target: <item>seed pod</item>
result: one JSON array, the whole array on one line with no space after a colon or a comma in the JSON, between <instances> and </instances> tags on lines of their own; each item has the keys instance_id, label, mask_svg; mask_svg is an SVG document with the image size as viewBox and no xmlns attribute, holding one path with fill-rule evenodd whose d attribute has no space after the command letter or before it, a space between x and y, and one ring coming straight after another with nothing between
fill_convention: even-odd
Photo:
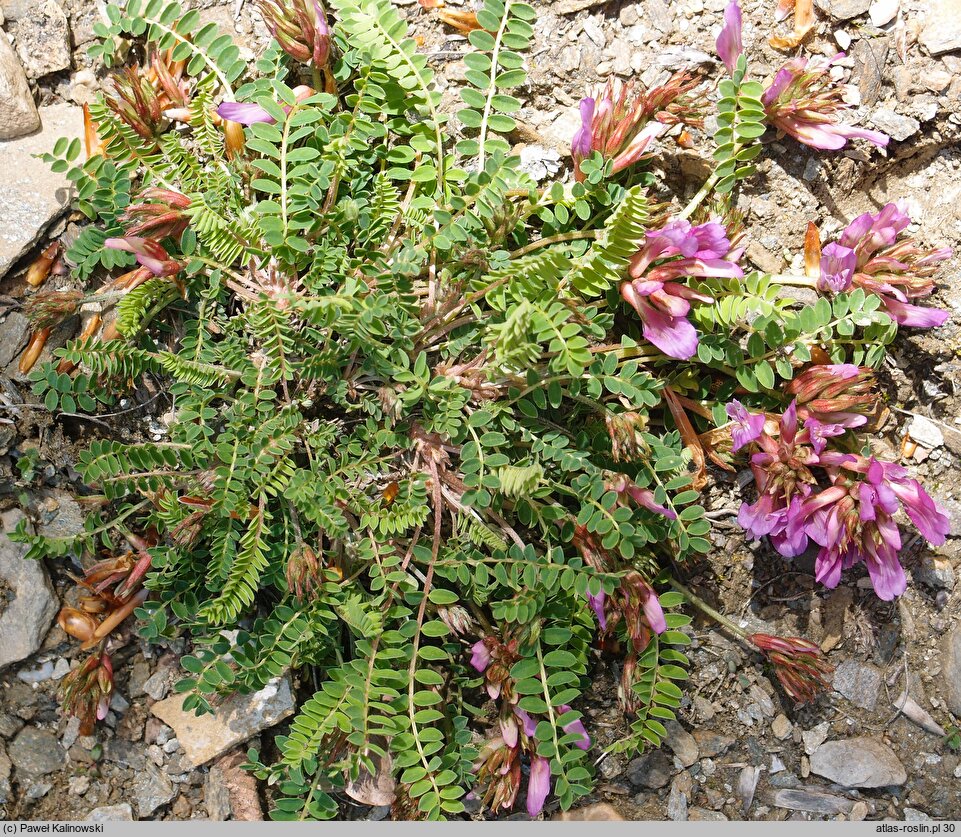
<instances>
[{"instance_id":1,"label":"seed pod","mask_svg":"<svg viewBox=\"0 0 961 837\"><path fill-rule=\"evenodd\" d=\"M78 337L79 342L85 341L93 337L102 322L102 317L98 314L93 314L87 321L84 328ZM69 374L76 368L76 364L65 358L59 362L56 371L60 374Z\"/></svg>"},{"instance_id":2,"label":"seed pod","mask_svg":"<svg viewBox=\"0 0 961 837\"><path fill-rule=\"evenodd\" d=\"M59 242L52 242L31 265L28 271L26 278L27 283L33 287L37 287L47 280L59 251L60 246Z\"/></svg>"},{"instance_id":3,"label":"seed pod","mask_svg":"<svg viewBox=\"0 0 961 837\"><path fill-rule=\"evenodd\" d=\"M917 442L907 435L905 435L902 440L901 447L901 455L902 459L912 459L918 447Z\"/></svg>"},{"instance_id":4,"label":"seed pod","mask_svg":"<svg viewBox=\"0 0 961 837\"><path fill-rule=\"evenodd\" d=\"M95 633L99 623L90 614L71 607L64 607L59 613L57 621L62 630L70 636L74 638L85 642L91 639Z\"/></svg>"},{"instance_id":5,"label":"seed pod","mask_svg":"<svg viewBox=\"0 0 961 837\"><path fill-rule=\"evenodd\" d=\"M223 120L223 128L225 137L227 154L229 159L233 160L240 156L243 152L245 144L244 128L242 124L228 120Z\"/></svg>"},{"instance_id":6,"label":"seed pod","mask_svg":"<svg viewBox=\"0 0 961 837\"><path fill-rule=\"evenodd\" d=\"M25 375L30 372L40 355L52 330L50 327L37 330L32 334L27 347L21 356L18 366L20 374Z\"/></svg>"}]
</instances>

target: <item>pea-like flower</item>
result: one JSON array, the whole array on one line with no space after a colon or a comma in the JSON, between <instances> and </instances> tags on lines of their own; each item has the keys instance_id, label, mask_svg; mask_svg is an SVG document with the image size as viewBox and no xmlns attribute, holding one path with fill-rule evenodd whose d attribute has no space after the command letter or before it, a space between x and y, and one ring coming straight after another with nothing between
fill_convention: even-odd
<instances>
[{"instance_id":1,"label":"pea-like flower","mask_svg":"<svg viewBox=\"0 0 961 837\"><path fill-rule=\"evenodd\" d=\"M222 119L244 125L251 125L257 123L273 124L277 121L266 109L256 103L252 103L228 101L221 104L217 109L217 113ZM317 91L307 85L299 85L292 89L298 103L311 96ZM293 108L289 105L284 105L283 109L287 114Z\"/></svg>"},{"instance_id":2,"label":"pea-like flower","mask_svg":"<svg viewBox=\"0 0 961 837\"><path fill-rule=\"evenodd\" d=\"M138 262L149 270L156 276L169 276L178 274L184 266L178 261L170 258L165 248L157 242L151 239L137 236L128 236L123 238L110 238L105 240L104 245L107 249L121 250L135 254Z\"/></svg>"},{"instance_id":3,"label":"pea-like flower","mask_svg":"<svg viewBox=\"0 0 961 837\"><path fill-rule=\"evenodd\" d=\"M327 65L330 57L330 30L323 7L317 0L259 0L258 7L270 32L284 51L296 60L320 69Z\"/></svg>"},{"instance_id":4,"label":"pea-like flower","mask_svg":"<svg viewBox=\"0 0 961 837\"><path fill-rule=\"evenodd\" d=\"M878 396L873 370L868 367L859 367L852 364L827 364L810 366L794 378L787 387L785 392L796 397L799 418L806 422L812 419L824 425L837 425L843 428L855 428L865 425L878 408Z\"/></svg>"},{"instance_id":5,"label":"pea-like flower","mask_svg":"<svg viewBox=\"0 0 961 837\"><path fill-rule=\"evenodd\" d=\"M620 287L621 296L637 312L642 322L642 332L645 338L669 357L685 360L695 355L698 343L697 332L687 318L692 301L712 302L711 297L693 290L680 280L689 277L741 278L743 270L730 259L734 254L724 227L715 221L693 226L684 219L668 222L661 230L648 232L645 244L630 262L631 281L624 281Z\"/></svg>"},{"instance_id":6,"label":"pea-like flower","mask_svg":"<svg viewBox=\"0 0 961 837\"><path fill-rule=\"evenodd\" d=\"M838 240L823 247L818 282L819 291L836 293L858 287L879 297L888 314L900 325L918 327L938 327L947 320L949 313L941 309L917 306L911 301L930 295L934 289L933 277L939 263L953 255L950 248L922 249L910 238L898 239L911 222L903 202L890 202L877 213L865 213L857 217L847 226Z\"/></svg>"},{"instance_id":7,"label":"pea-like flower","mask_svg":"<svg viewBox=\"0 0 961 837\"><path fill-rule=\"evenodd\" d=\"M798 57L790 60L778 71L773 82L762 95L768 122L781 134L787 134L804 144L821 150L836 150L844 147L850 139L864 139L880 147L888 145L889 137L882 133L843 124L838 121L838 114L851 107L843 99L843 88L831 78L829 72L831 64L843 57L843 52L831 59Z\"/></svg>"},{"instance_id":8,"label":"pea-like flower","mask_svg":"<svg viewBox=\"0 0 961 837\"><path fill-rule=\"evenodd\" d=\"M580 103L581 127L573 138L572 147L576 180L583 181L581 163L595 151L599 151L605 159L613 161L613 172L616 173L643 159L651 143L675 123L700 124L701 120L690 93L699 81L688 73L680 72L673 75L664 85L647 89L638 81L623 82L613 77L593 96L585 97Z\"/></svg>"},{"instance_id":9,"label":"pea-like flower","mask_svg":"<svg viewBox=\"0 0 961 837\"><path fill-rule=\"evenodd\" d=\"M127 236L150 237L157 240L169 237L179 239L189 223L189 219L185 212L191 205L190 199L178 192L154 187L150 187L142 193L143 202L129 206L121 216L126 225L125 232Z\"/></svg>"}]
</instances>

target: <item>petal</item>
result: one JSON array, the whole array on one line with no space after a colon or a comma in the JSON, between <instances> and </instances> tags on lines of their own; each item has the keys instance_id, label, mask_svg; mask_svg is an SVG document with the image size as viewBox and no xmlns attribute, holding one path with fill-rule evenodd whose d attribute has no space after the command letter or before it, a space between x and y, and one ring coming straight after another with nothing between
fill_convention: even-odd
<instances>
[{"instance_id":1,"label":"petal","mask_svg":"<svg viewBox=\"0 0 961 837\"><path fill-rule=\"evenodd\" d=\"M539 756L534 756L531 761L527 795L527 810L530 817L537 817L542 810L546 799L551 787L551 774L550 763L546 758Z\"/></svg>"},{"instance_id":2,"label":"petal","mask_svg":"<svg viewBox=\"0 0 961 837\"><path fill-rule=\"evenodd\" d=\"M950 313L942 309L917 306L895 300L887 296L882 296L881 299L887 311L898 324L903 326L924 328L939 327L949 318Z\"/></svg>"},{"instance_id":3,"label":"petal","mask_svg":"<svg viewBox=\"0 0 961 837\"><path fill-rule=\"evenodd\" d=\"M253 103L223 102L217 109L218 115L223 119L245 125L250 125L256 123L266 123L271 124L276 121L265 109Z\"/></svg>"},{"instance_id":4,"label":"petal","mask_svg":"<svg viewBox=\"0 0 961 837\"><path fill-rule=\"evenodd\" d=\"M738 58L743 51L742 40L742 16L737 0L733 0L725 9L723 26L716 40L716 48L719 56L724 63L729 73L733 73Z\"/></svg>"},{"instance_id":5,"label":"petal","mask_svg":"<svg viewBox=\"0 0 961 837\"><path fill-rule=\"evenodd\" d=\"M687 360L697 352L698 338L696 330L686 319L679 317L672 317L656 310L649 304L641 314L643 325L642 331L645 338L668 356L680 360Z\"/></svg>"}]
</instances>

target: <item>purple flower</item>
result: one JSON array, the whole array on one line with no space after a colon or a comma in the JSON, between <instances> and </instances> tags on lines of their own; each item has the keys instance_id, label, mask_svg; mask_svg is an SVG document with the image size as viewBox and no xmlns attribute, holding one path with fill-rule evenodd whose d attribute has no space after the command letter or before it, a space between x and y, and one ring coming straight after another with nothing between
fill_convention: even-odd
<instances>
[{"instance_id":1,"label":"purple flower","mask_svg":"<svg viewBox=\"0 0 961 837\"><path fill-rule=\"evenodd\" d=\"M843 435L847 428L839 424L825 423L813 417L809 417L804 421L804 426L808 433L808 438L811 446L817 454L823 453L826 447L828 438Z\"/></svg>"},{"instance_id":2,"label":"purple flower","mask_svg":"<svg viewBox=\"0 0 961 837\"><path fill-rule=\"evenodd\" d=\"M642 608L646 619L650 627L658 634L662 634L667 630L667 626L665 616L657 595L653 589L647 586L646 591L646 595L642 600Z\"/></svg>"},{"instance_id":3,"label":"purple flower","mask_svg":"<svg viewBox=\"0 0 961 837\"><path fill-rule=\"evenodd\" d=\"M716 48L729 73L733 73L737 60L743 51L742 40L742 16L737 0L733 0L725 9L723 26L716 40Z\"/></svg>"},{"instance_id":4,"label":"purple flower","mask_svg":"<svg viewBox=\"0 0 961 837\"><path fill-rule=\"evenodd\" d=\"M524 710L514 705L513 712L517 718L521 720L523 730L525 735L529 738L533 738L536 730L536 724L532 717Z\"/></svg>"},{"instance_id":5,"label":"purple flower","mask_svg":"<svg viewBox=\"0 0 961 837\"><path fill-rule=\"evenodd\" d=\"M588 592L587 596L590 607L595 611L599 626L602 630L607 630L607 623L605 611L605 605L606 595L603 588L596 597Z\"/></svg>"},{"instance_id":6,"label":"purple flower","mask_svg":"<svg viewBox=\"0 0 961 837\"><path fill-rule=\"evenodd\" d=\"M217 109L217 114L223 119L245 125L260 123L272 124L277 121L262 107L253 103L242 103L229 101L221 104Z\"/></svg>"},{"instance_id":7,"label":"purple flower","mask_svg":"<svg viewBox=\"0 0 961 837\"><path fill-rule=\"evenodd\" d=\"M582 750L588 750L591 745L591 740L580 718L561 727L566 734L577 734L581 736L580 740L575 742L575 746ZM562 705L558 708L561 716L573 710L569 705Z\"/></svg>"},{"instance_id":8,"label":"purple flower","mask_svg":"<svg viewBox=\"0 0 961 837\"><path fill-rule=\"evenodd\" d=\"M857 264L857 257L854 250L837 243L830 243L823 248L820 263L820 275L818 281L818 288L822 290L829 290L836 293L847 290L851 285Z\"/></svg>"},{"instance_id":9,"label":"purple flower","mask_svg":"<svg viewBox=\"0 0 961 837\"><path fill-rule=\"evenodd\" d=\"M537 817L542 810L546 799L551 789L551 773L550 762L544 757L535 755L531 760L530 772L527 795L527 810L530 817Z\"/></svg>"},{"instance_id":10,"label":"purple flower","mask_svg":"<svg viewBox=\"0 0 961 837\"><path fill-rule=\"evenodd\" d=\"M883 147L890 139L884 134L841 124L836 121L838 113L851 107L842 99L843 89L832 81L829 74L830 65L844 55L828 60L799 57L790 60L778 71L773 82L762 95L768 122L782 134L790 135L802 143L818 149L833 150L843 148L850 139L861 138Z\"/></svg>"},{"instance_id":11,"label":"purple flower","mask_svg":"<svg viewBox=\"0 0 961 837\"><path fill-rule=\"evenodd\" d=\"M950 247L924 251L909 239L897 240L910 224L905 204L900 201L887 203L878 213L865 213L855 218L843 231L836 244L829 244L823 249L819 287L823 291L847 290L851 284L879 297L887 313L900 325L915 327L939 327L948 319L948 312L934 308L921 308L911 301L930 295L934 289L933 276L939 262L951 257Z\"/></svg>"},{"instance_id":12,"label":"purple flower","mask_svg":"<svg viewBox=\"0 0 961 837\"><path fill-rule=\"evenodd\" d=\"M923 537L931 544L937 546L943 544L950 531L950 519L916 480L909 478L905 469L893 463L884 463L874 460L872 465L881 469L883 478L887 480L893 494L897 497L905 511Z\"/></svg>"},{"instance_id":13,"label":"purple flower","mask_svg":"<svg viewBox=\"0 0 961 837\"><path fill-rule=\"evenodd\" d=\"M516 719L513 715L502 715L499 720L501 732L501 736L505 744L510 748L516 747L518 742L518 727Z\"/></svg>"},{"instance_id":14,"label":"purple flower","mask_svg":"<svg viewBox=\"0 0 961 837\"><path fill-rule=\"evenodd\" d=\"M732 421L731 432L733 445L732 452L736 452L743 447L759 438L763 432L765 421L765 415L750 413L738 400L734 400L726 406L726 413Z\"/></svg>"},{"instance_id":15,"label":"purple flower","mask_svg":"<svg viewBox=\"0 0 961 837\"><path fill-rule=\"evenodd\" d=\"M591 127L596 103L594 97L585 97L581 101L579 106L582 124L572 141L572 156L576 159L584 160L592 154L591 142Z\"/></svg>"},{"instance_id":16,"label":"purple flower","mask_svg":"<svg viewBox=\"0 0 961 837\"><path fill-rule=\"evenodd\" d=\"M644 337L669 357L685 360L695 355L698 343L697 332L687 319L691 301L712 302L712 298L694 291L676 280L686 277L742 278L744 272L736 264L718 257L729 253L731 244L722 225L712 222L693 227L687 221L676 220L668 223L662 228L648 233L643 247L632 259L630 268L631 282L623 282L620 287L621 297L635 309L641 320Z\"/></svg>"},{"instance_id":17,"label":"purple flower","mask_svg":"<svg viewBox=\"0 0 961 837\"><path fill-rule=\"evenodd\" d=\"M485 672L492 660L492 656L484 640L482 639L475 643L471 648L472 652L470 663L477 671L481 673Z\"/></svg>"},{"instance_id":18,"label":"purple flower","mask_svg":"<svg viewBox=\"0 0 961 837\"><path fill-rule=\"evenodd\" d=\"M104 248L126 251L135 254L138 262L156 276L169 276L174 275L182 269L181 263L171 259L163 246L151 239L134 236L129 236L122 238L110 238L105 240Z\"/></svg>"}]
</instances>

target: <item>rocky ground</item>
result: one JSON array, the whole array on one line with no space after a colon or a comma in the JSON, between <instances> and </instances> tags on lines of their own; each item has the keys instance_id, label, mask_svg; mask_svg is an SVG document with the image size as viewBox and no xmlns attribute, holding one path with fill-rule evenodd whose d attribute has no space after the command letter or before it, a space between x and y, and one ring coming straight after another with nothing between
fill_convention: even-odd
<instances>
[{"instance_id":1,"label":"rocky ground","mask_svg":"<svg viewBox=\"0 0 961 837\"><path fill-rule=\"evenodd\" d=\"M664 748L632 760L618 755L600 759L598 789L578 817L639 819L961 819L961 762L947 735L961 716L961 590L955 583L961 552L961 288L956 257L946 268L936 301L956 316L937 332L902 333L883 374L891 410L878 451L906 463L952 516L953 538L935 551L917 539L903 552L913 582L898 603L879 602L865 579L852 572L835 592L814 585L810 559L788 564L765 545L747 543L733 521L745 475L719 481L706 503L715 522L714 553L684 571L695 590L746 627L817 640L836 667L833 693L797 711L766 675L759 658L697 621L689 696ZM259 819L264 790L238 768L245 745L270 738L292 711L291 683L283 679L201 724L182 714L169 694L182 644L147 646L134 637L115 657L118 689L106 721L89 737L57 711L56 687L77 656L77 647L52 621L61 603L73 596L63 562L25 563L18 548L0 535L0 817L27 819ZM886 153L860 144L840 154L812 154L789 140L771 142L757 175L740 197L750 236L748 258L760 269L776 273L797 262L807 220L817 221L828 236L858 213L906 198L923 244L961 246L961 1L941 0L818 0L818 23L803 47L812 54L848 53L836 70L856 87L854 120L893 136ZM0 0L0 236L0 508L4 533L25 513L39 531L66 533L81 526L83 497L71 462L94 432L141 439L163 432L158 418L170 406L148 381L97 423L66 415L54 420L31 397L15 365L27 337L26 320L16 311L28 259L51 238L76 235L78 218L66 214L70 185L31 155L50 150L57 136L81 132L80 104L90 101L106 75L85 56L100 4L88 0ZM545 176L562 167L578 121L576 103L588 87L613 75L657 82L670 70L688 67L717 72L711 48L726 0L557 1L536 3L539 13L518 143L531 170ZM411 0L399 0L438 72L438 82L452 103L463 71L464 40ZM755 76L772 73L785 58L767 40L791 27L774 21L774 0L746 0L745 43ZM598 754L626 731L616 708L617 671L601 660L589 706ZM201 0L192 4L232 31L253 56L266 35L246 2ZM672 149L653 163L674 188L693 193L708 170L701 157L707 137L694 132L695 149ZM344 812L351 818L384 817L387 810L356 807ZM48 351L75 335L75 322L53 336Z\"/></svg>"}]
</instances>

